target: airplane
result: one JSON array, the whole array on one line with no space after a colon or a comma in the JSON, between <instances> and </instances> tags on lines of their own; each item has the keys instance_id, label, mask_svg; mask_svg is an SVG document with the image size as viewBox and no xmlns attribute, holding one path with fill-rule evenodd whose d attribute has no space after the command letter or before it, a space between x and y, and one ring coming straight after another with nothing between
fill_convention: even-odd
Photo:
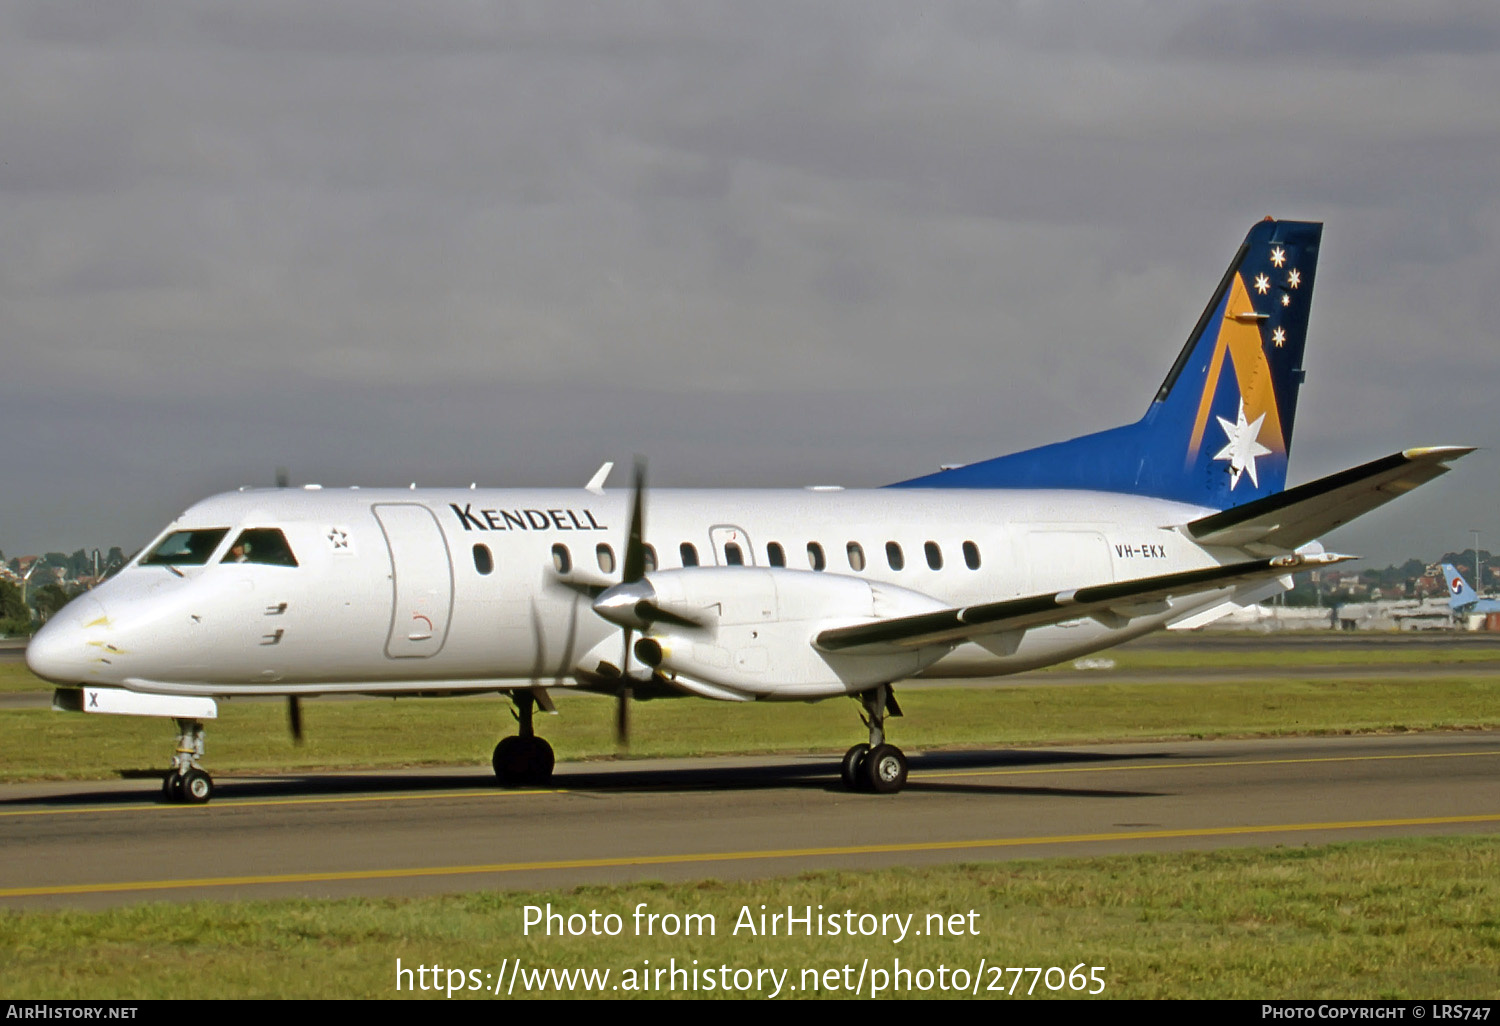
<instances>
[{"instance_id":1,"label":"airplane","mask_svg":"<svg viewBox=\"0 0 1500 1026\"><path fill-rule=\"evenodd\" d=\"M33 638L26 655L33 672L57 685L55 709L169 717L178 721L178 747L161 786L168 801L206 803L215 788L203 765L205 729L223 696L285 696L293 735L300 736L300 699L325 694L428 695L497 692L510 696L519 728L493 749L492 768L502 785L542 785L552 777L554 751L534 730L534 709L554 711L553 692L570 689L614 695L621 739L632 699L690 696L733 702L857 698L868 735L844 754L840 778L852 790L895 793L906 783L907 757L886 738L886 719L902 714L892 686L913 678L1014 674L1089 654L1161 628L1191 629L1291 587L1293 573L1354 558L1324 551L1318 536L1442 474L1471 447L1413 448L1289 489L1287 470L1322 223L1264 219L1250 229L1142 418L1135 423L870 489L647 490L641 461L629 489L606 488L608 463L581 489L253 487L210 497L188 508L119 572L54 615Z\"/></svg>"},{"instance_id":2,"label":"airplane","mask_svg":"<svg viewBox=\"0 0 1500 1026\"><path fill-rule=\"evenodd\" d=\"M1500 612L1500 600L1481 598L1453 564L1443 563L1441 567L1450 592L1450 608L1454 617L1464 617L1475 614L1484 614Z\"/></svg>"}]
</instances>

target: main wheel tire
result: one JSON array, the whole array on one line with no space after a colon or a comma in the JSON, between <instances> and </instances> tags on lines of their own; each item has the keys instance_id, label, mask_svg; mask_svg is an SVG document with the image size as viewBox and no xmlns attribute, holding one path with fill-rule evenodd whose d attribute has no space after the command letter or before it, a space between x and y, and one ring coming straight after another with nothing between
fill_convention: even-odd
<instances>
[{"instance_id":1,"label":"main wheel tire","mask_svg":"<svg viewBox=\"0 0 1500 1026\"><path fill-rule=\"evenodd\" d=\"M181 792L183 802L191 804L203 804L208 802L212 796L214 790L211 776L206 772L196 767L190 769L182 775Z\"/></svg>"},{"instance_id":2,"label":"main wheel tire","mask_svg":"<svg viewBox=\"0 0 1500 1026\"><path fill-rule=\"evenodd\" d=\"M856 791L865 790L866 786L862 771L862 765L870 750L870 745L863 743L852 746L843 757L841 765L841 780L847 789Z\"/></svg>"},{"instance_id":3,"label":"main wheel tire","mask_svg":"<svg viewBox=\"0 0 1500 1026\"><path fill-rule=\"evenodd\" d=\"M524 783L533 786L545 785L550 781L555 765L555 754L549 743L543 738L533 736L527 740L527 756Z\"/></svg>"},{"instance_id":4,"label":"main wheel tire","mask_svg":"<svg viewBox=\"0 0 1500 1026\"><path fill-rule=\"evenodd\" d=\"M496 745L492 757L492 767L497 778L502 785L509 786L522 782L519 775L523 767L521 748L522 739L517 736L506 736Z\"/></svg>"},{"instance_id":5,"label":"main wheel tire","mask_svg":"<svg viewBox=\"0 0 1500 1026\"><path fill-rule=\"evenodd\" d=\"M895 793L901 790L907 780L907 759L898 747L883 744L872 750L865 759L862 769L868 788L877 793Z\"/></svg>"},{"instance_id":6,"label":"main wheel tire","mask_svg":"<svg viewBox=\"0 0 1500 1026\"><path fill-rule=\"evenodd\" d=\"M174 793L174 784L177 779L177 774L175 770L167 772L163 777L161 792L164 801L171 802L175 802L179 800Z\"/></svg>"},{"instance_id":7,"label":"main wheel tire","mask_svg":"<svg viewBox=\"0 0 1500 1026\"><path fill-rule=\"evenodd\" d=\"M186 801L184 787L184 775L174 769L167 776L164 786L164 792L171 803L182 803Z\"/></svg>"}]
</instances>

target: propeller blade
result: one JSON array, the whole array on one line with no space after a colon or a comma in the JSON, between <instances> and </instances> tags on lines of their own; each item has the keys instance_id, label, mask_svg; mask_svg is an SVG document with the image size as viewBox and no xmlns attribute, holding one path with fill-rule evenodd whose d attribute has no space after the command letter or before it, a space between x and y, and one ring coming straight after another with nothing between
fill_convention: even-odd
<instances>
[{"instance_id":1,"label":"propeller blade","mask_svg":"<svg viewBox=\"0 0 1500 1026\"><path fill-rule=\"evenodd\" d=\"M294 743L300 746L303 742L303 730L299 696L288 696L288 721L290 733Z\"/></svg>"},{"instance_id":2,"label":"propeller blade","mask_svg":"<svg viewBox=\"0 0 1500 1026\"><path fill-rule=\"evenodd\" d=\"M623 750L628 747L629 721L629 704L633 694L633 690L630 684L630 660L632 652L632 630L626 626L623 630L624 638L624 647L621 664L622 668L619 689L617 693L615 725L615 739L617 747Z\"/></svg>"},{"instance_id":3,"label":"propeller blade","mask_svg":"<svg viewBox=\"0 0 1500 1026\"><path fill-rule=\"evenodd\" d=\"M668 611L648 602L637 605L637 614L643 619L651 623L664 623L691 630L702 630L705 626L704 622Z\"/></svg>"},{"instance_id":4,"label":"propeller blade","mask_svg":"<svg viewBox=\"0 0 1500 1026\"><path fill-rule=\"evenodd\" d=\"M615 737L616 745L623 750L629 747L629 707L633 694L633 689L623 684L617 694L615 724Z\"/></svg>"},{"instance_id":5,"label":"propeller blade","mask_svg":"<svg viewBox=\"0 0 1500 1026\"><path fill-rule=\"evenodd\" d=\"M634 466L632 505L622 569L622 584L626 585L644 580L646 572L644 533L644 508L646 484L646 462L644 457L637 455ZM616 743L622 749L627 748L629 740L629 706L634 690L629 684L632 631L627 625L623 629L624 639L621 686L617 696L615 728Z\"/></svg>"},{"instance_id":6,"label":"propeller blade","mask_svg":"<svg viewBox=\"0 0 1500 1026\"><path fill-rule=\"evenodd\" d=\"M629 583L641 580L645 576L644 519L644 503L646 464L644 458L638 456L635 460L632 506L623 564L622 583Z\"/></svg>"}]
</instances>

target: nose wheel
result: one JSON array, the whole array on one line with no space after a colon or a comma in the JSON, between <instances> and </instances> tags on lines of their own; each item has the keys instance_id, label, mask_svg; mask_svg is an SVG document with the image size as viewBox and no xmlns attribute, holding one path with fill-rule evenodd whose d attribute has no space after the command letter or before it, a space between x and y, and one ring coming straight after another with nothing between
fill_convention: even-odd
<instances>
[{"instance_id":1,"label":"nose wheel","mask_svg":"<svg viewBox=\"0 0 1500 1026\"><path fill-rule=\"evenodd\" d=\"M174 757L174 765L163 778L162 795L167 802L181 804L205 804L213 796L214 786L211 776L198 765L204 753L204 729L201 721L177 719L179 736Z\"/></svg>"},{"instance_id":2,"label":"nose wheel","mask_svg":"<svg viewBox=\"0 0 1500 1026\"><path fill-rule=\"evenodd\" d=\"M885 743L883 726L886 715L899 716L901 712L888 685L880 685L859 695L864 712L862 718L869 730L869 742L854 745L845 754L841 763L841 779L847 789L885 794L896 793L903 788L907 778L908 767L906 755L896 746Z\"/></svg>"},{"instance_id":3,"label":"nose wheel","mask_svg":"<svg viewBox=\"0 0 1500 1026\"><path fill-rule=\"evenodd\" d=\"M495 747L492 757L492 767L497 778L503 786L542 786L550 781L555 763L554 751L546 740L535 735L533 725L535 698L529 691L518 691L514 696L519 731L518 735L505 737Z\"/></svg>"}]
</instances>

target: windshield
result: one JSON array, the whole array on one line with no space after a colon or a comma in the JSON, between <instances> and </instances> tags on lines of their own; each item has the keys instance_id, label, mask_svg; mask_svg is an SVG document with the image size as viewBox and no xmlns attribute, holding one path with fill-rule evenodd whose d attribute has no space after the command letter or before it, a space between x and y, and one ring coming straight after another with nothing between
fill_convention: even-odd
<instances>
[{"instance_id":1,"label":"windshield","mask_svg":"<svg viewBox=\"0 0 1500 1026\"><path fill-rule=\"evenodd\" d=\"M165 537L140 561L140 565L195 566L204 565L227 533L229 528L214 528L173 532Z\"/></svg>"},{"instance_id":2,"label":"windshield","mask_svg":"<svg viewBox=\"0 0 1500 1026\"><path fill-rule=\"evenodd\" d=\"M243 531L236 539L222 560L227 563L253 563L296 567L298 563L281 531L273 528L254 528Z\"/></svg>"}]
</instances>

